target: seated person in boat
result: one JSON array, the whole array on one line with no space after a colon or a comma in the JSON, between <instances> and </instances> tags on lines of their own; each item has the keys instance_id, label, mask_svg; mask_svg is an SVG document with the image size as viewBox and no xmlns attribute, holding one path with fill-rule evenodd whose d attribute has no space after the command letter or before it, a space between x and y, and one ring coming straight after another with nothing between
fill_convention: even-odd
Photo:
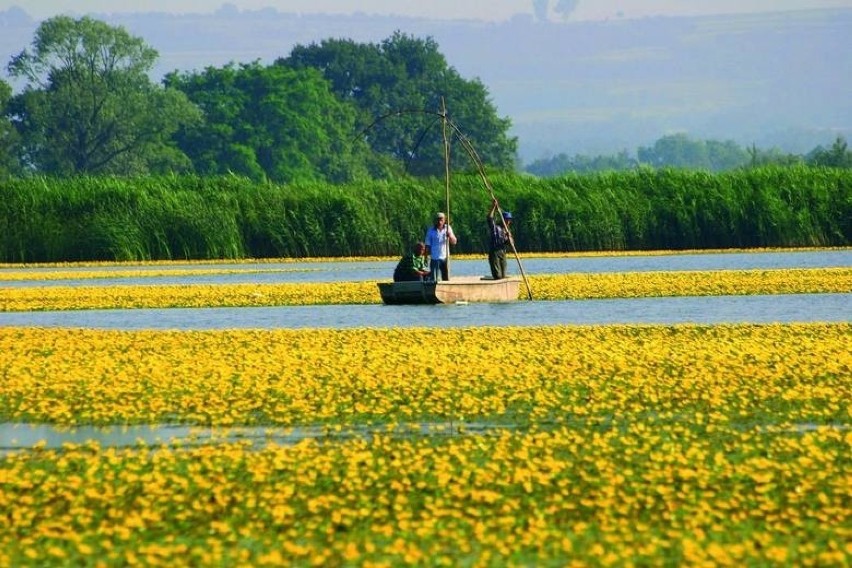
<instances>
[{"instance_id":1,"label":"seated person in boat","mask_svg":"<svg viewBox=\"0 0 852 568\"><path fill-rule=\"evenodd\" d=\"M425 253L426 249L424 242L417 242L413 246L411 251L402 257L395 268L393 278L395 282L406 281L421 281L430 275L428 261Z\"/></svg>"},{"instance_id":2,"label":"seated person in boat","mask_svg":"<svg viewBox=\"0 0 852 568\"><path fill-rule=\"evenodd\" d=\"M502 279L506 277L506 247L511 243L511 236L508 229L512 221L512 214L508 211L502 211L503 223L496 223L494 220L494 214L498 207L498 201L494 199L490 210L487 216L487 221L489 232L489 252L488 256L491 273L494 279Z\"/></svg>"}]
</instances>

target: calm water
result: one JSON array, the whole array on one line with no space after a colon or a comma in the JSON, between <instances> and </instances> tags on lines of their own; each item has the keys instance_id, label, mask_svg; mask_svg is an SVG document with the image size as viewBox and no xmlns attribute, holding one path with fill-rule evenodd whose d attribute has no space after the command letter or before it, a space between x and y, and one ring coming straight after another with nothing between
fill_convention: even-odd
<instances>
[{"instance_id":1,"label":"calm water","mask_svg":"<svg viewBox=\"0 0 852 568\"><path fill-rule=\"evenodd\" d=\"M626 257L530 258L521 260L525 274L531 274L712 270L847 267L852 266L852 250L830 250L823 251L689 254ZM162 284L189 284L317 282L387 280L391 278L395 261L356 261L351 262L209 265L172 265L168 267L148 266L126 268L141 271L158 271L208 268L212 271L224 268L244 270L278 270L282 272L270 272L189 276L155 276L140 278L119 278L42 281L0 282L1 286L118 285ZM458 276L484 275L488 273L487 261L483 260L451 260L451 274ZM107 267L49 269L57 271L106 271L115 269ZM509 273L519 274L518 264L515 259L509 259ZM0 269L0 278L3 272L13 269ZM31 269L42 273L47 269Z\"/></svg>"},{"instance_id":2,"label":"calm water","mask_svg":"<svg viewBox=\"0 0 852 568\"><path fill-rule=\"evenodd\" d=\"M356 437L369 437L379 432L385 435L392 433L398 436L440 436L481 435L515 429L515 425L468 422L462 423L420 423L398 426L391 432L386 425L370 426L358 426L341 431L323 426L275 427L208 427L177 425L96 426L63 427L46 424L0 423L0 456L10 451L30 448L41 442L48 448L59 448L66 443L96 442L102 446L119 447L137 446L143 443L150 446L165 444L195 445L199 444L250 441L257 447L269 442L280 444L294 444L307 439L322 440L338 440Z\"/></svg>"},{"instance_id":3,"label":"calm water","mask_svg":"<svg viewBox=\"0 0 852 568\"><path fill-rule=\"evenodd\" d=\"M90 426L64 427L44 424L0 423L0 457L18 451L27 450L41 443L47 448L56 449L67 443L81 444L94 441L103 447L118 447L176 445L188 447L204 444L248 441L256 448L261 448L269 443L290 445L309 439L321 441L334 441L355 438L369 438L378 433L400 437L441 437L498 435L502 432L527 429L529 425L480 422L439 422L398 425L390 431L386 425L358 426L339 431L322 426L274 427L207 427L176 425L147 425L94 427ZM849 426L845 424L820 425L811 423L785 425L789 431L800 433L826 427L848 432ZM742 425L744 429L754 425ZM771 426L766 422L763 427Z\"/></svg>"},{"instance_id":4,"label":"calm water","mask_svg":"<svg viewBox=\"0 0 852 568\"><path fill-rule=\"evenodd\" d=\"M808 295L653 298L510 303L437 306L399 306L367 305L242 308L105 310L51 312L0 313L0 325L29 326L64 326L112 329L189 329L330 327L334 328L373 327L525 325L635 323L714 323L824 321L850 321L852 317L852 294L819 294ZM852 250L694 254L624 257L596 257L522 260L526 274L587 272L807 268L852 266ZM212 270L228 267L247 269L280 269L284 272L186 277L171 276L98 280L34 281L2 283L3 286L149 284L300 282L385 280L392 270L394 262L366 261L286 264L206 265ZM452 273L456 275L476 275L484 272L485 262L476 260L452 260ZM159 267L145 266L139 270L163 270ZM169 268L199 268L192 265L182 265ZM509 270L518 274L516 262Z\"/></svg>"},{"instance_id":5,"label":"calm water","mask_svg":"<svg viewBox=\"0 0 852 568\"><path fill-rule=\"evenodd\" d=\"M852 294L806 294L799 295L645 298L562 301L521 301L503 304L485 304L481 303L413 306L360 305L241 308L94 310L55 312L0 312L0 326L78 327L125 330L138 329L167 329L192 330L241 328L262 329L289 328L418 327L522 326L567 324L658 323L664 324L699 323L834 322L852 320Z\"/></svg>"}]
</instances>

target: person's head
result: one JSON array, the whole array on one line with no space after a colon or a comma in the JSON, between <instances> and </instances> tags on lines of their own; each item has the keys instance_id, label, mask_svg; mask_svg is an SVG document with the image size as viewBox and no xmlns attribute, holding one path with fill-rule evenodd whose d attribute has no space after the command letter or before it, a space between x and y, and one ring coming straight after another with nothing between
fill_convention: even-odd
<instances>
[{"instance_id":1,"label":"person's head","mask_svg":"<svg viewBox=\"0 0 852 568\"><path fill-rule=\"evenodd\" d=\"M507 211L503 211L502 215L504 220L507 224L511 223L513 218L511 212Z\"/></svg>"},{"instance_id":2,"label":"person's head","mask_svg":"<svg viewBox=\"0 0 852 568\"><path fill-rule=\"evenodd\" d=\"M421 256L425 254L426 247L424 242L420 241L418 241L413 245L412 249L415 254L419 256Z\"/></svg>"},{"instance_id":3,"label":"person's head","mask_svg":"<svg viewBox=\"0 0 852 568\"><path fill-rule=\"evenodd\" d=\"M435 216L435 225L438 226L442 226L446 221L446 215L442 212L438 212Z\"/></svg>"}]
</instances>

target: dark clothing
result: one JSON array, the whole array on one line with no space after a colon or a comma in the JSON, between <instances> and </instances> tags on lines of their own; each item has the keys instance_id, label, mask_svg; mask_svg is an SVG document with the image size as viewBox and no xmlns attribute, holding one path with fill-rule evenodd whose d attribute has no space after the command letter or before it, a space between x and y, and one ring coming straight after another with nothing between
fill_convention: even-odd
<instances>
[{"instance_id":1,"label":"dark clothing","mask_svg":"<svg viewBox=\"0 0 852 568\"><path fill-rule=\"evenodd\" d=\"M495 223L494 219L492 215L487 215L487 221L489 229L489 251L494 251L501 250L505 252L506 248L509 243L509 237L504 227L501 223Z\"/></svg>"},{"instance_id":2,"label":"dark clothing","mask_svg":"<svg viewBox=\"0 0 852 568\"><path fill-rule=\"evenodd\" d=\"M430 263L430 269L431 273L429 278L437 281L437 276L439 272L440 274L441 281L447 281L449 272L447 259L446 258L442 259L431 259Z\"/></svg>"},{"instance_id":3,"label":"dark clothing","mask_svg":"<svg viewBox=\"0 0 852 568\"><path fill-rule=\"evenodd\" d=\"M494 251L489 251L488 257L489 259L489 264L492 276L495 279L501 279L506 277L506 273L507 267L505 250L498 250Z\"/></svg>"},{"instance_id":4,"label":"dark clothing","mask_svg":"<svg viewBox=\"0 0 852 568\"><path fill-rule=\"evenodd\" d=\"M424 279L419 273L428 270L425 257L413 253L409 253L401 258L394 271L393 278L395 282L402 281L416 281Z\"/></svg>"},{"instance_id":5,"label":"dark clothing","mask_svg":"<svg viewBox=\"0 0 852 568\"><path fill-rule=\"evenodd\" d=\"M489 231L489 251L488 255L491 274L494 279L501 279L506 277L506 248L509 243L509 236L502 224L495 222L493 216L489 214L487 220Z\"/></svg>"}]
</instances>

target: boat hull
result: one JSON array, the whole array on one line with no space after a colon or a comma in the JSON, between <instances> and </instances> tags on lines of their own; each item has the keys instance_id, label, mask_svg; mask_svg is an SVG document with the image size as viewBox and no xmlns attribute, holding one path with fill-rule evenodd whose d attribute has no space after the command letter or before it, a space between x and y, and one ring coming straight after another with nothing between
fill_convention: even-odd
<instances>
[{"instance_id":1,"label":"boat hull","mask_svg":"<svg viewBox=\"0 0 852 568\"><path fill-rule=\"evenodd\" d=\"M447 281L435 282L397 282L377 283L384 304L441 304L465 302L511 302L517 300L520 284L520 278L512 277L496 280L484 277L459 277Z\"/></svg>"}]
</instances>

